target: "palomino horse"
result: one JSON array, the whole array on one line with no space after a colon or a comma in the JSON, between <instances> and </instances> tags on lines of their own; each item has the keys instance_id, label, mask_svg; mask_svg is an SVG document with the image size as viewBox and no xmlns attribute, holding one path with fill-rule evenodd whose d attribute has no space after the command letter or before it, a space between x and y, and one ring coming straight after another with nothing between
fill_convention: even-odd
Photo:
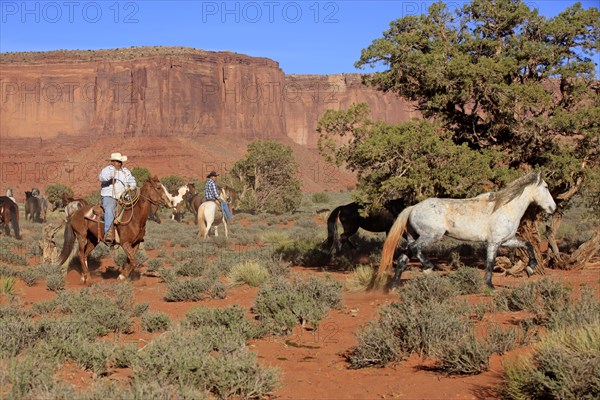
<instances>
[{"instance_id":1,"label":"palomino horse","mask_svg":"<svg viewBox=\"0 0 600 400\"><path fill-rule=\"evenodd\" d=\"M529 254L529 264L525 270L530 277L538 264L531 243L515 237L521 219L530 204L534 202L551 215L556 209L556 205L540 173L533 172L512 182L499 192L485 193L473 198L463 199L452 199L430 198L403 210L392 227L384 244L380 266L372 285L378 284L391 267L396 246L402 235L406 232L409 253L417 257L424 269L430 271L434 265L422 255L421 249L438 241L445 235L459 240L487 242L487 249L485 283L492 289L492 273L499 246L526 248ZM403 252L398 258L394 283L398 283L410 257Z\"/></svg>"},{"instance_id":2,"label":"palomino horse","mask_svg":"<svg viewBox=\"0 0 600 400\"><path fill-rule=\"evenodd\" d=\"M405 205L401 199L388 201L383 208L374 211L365 216L361 215L361 211L365 208L357 202L351 203L337 207L333 210L328 218L327 223L328 232L327 245L330 252L335 249L336 253L340 253L347 243L353 248L355 248L354 244L350 241L350 237L357 233L359 228L372 232L386 232L386 235L393 225L396 218ZM338 218L342 225L344 230L339 239L337 223Z\"/></svg>"},{"instance_id":3,"label":"palomino horse","mask_svg":"<svg viewBox=\"0 0 600 400\"><path fill-rule=\"evenodd\" d=\"M199 206L197 214L197 223L199 230L197 237L207 238L214 223L215 229L215 236L218 236L217 226L222 222L224 226L225 237L228 237L228 230L226 218L223 212L215 201L206 201ZM221 189L220 197L222 202L227 203L227 197L225 191Z\"/></svg>"},{"instance_id":4,"label":"palomino horse","mask_svg":"<svg viewBox=\"0 0 600 400\"><path fill-rule=\"evenodd\" d=\"M128 278L136 265L135 255L140 244L144 239L146 222L152 206L163 205L167 207L171 206L170 201L157 177L153 177L146 182L141 189L136 201L125 209L121 218L121 222L116 227L117 238L127 257L127 264L118 279ZM100 220L96 221L89 220L85 217L92 207L88 205L78 210L67 220L64 233L64 243L58 264L62 265L70 256L76 238L79 245L78 253L82 270L82 280L85 284L89 278L87 258L99 241L103 240L104 232L104 225Z\"/></svg>"},{"instance_id":5,"label":"palomino horse","mask_svg":"<svg viewBox=\"0 0 600 400\"><path fill-rule=\"evenodd\" d=\"M10 235L10 226L12 226L14 235L16 239L21 239L20 235L19 220L19 213L18 206L10 197L6 196L0 196L0 226L4 226L5 233L7 236Z\"/></svg>"}]
</instances>

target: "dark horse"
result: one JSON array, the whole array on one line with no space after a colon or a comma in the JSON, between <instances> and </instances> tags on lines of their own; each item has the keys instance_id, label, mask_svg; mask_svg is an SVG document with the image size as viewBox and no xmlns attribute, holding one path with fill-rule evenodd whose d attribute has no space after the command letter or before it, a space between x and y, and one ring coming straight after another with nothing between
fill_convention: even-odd
<instances>
[{"instance_id":1,"label":"dark horse","mask_svg":"<svg viewBox=\"0 0 600 400\"><path fill-rule=\"evenodd\" d=\"M350 237L357 233L359 228L372 232L384 232L388 233L405 204L402 200L398 199L385 202L384 207L371 212L366 216L362 216L361 213L365 208L358 203L354 202L340 206L334 209L328 218L327 223L328 231L327 246L331 253L334 249L338 254L347 243L353 248L355 247L350 240ZM344 229L338 241L337 223L338 217Z\"/></svg>"},{"instance_id":2,"label":"dark horse","mask_svg":"<svg viewBox=\"0 0 600 400\"><path fill-rule=\"evenodd\" d=\"M6 235L10 235L10 225L12 225L13 231L16 239L21 239L20 235L19 220L19 213L18 206L10 197L4 196L0 196L0 225L4 225Z\"/></svg>"},{"instance_id":3,"label":"dark horse","mask_svg":"<svg viewBox=\"0 0 600 400\"><path fill-rule=\"evenodd\" d=\"M136 201L131 202L134 203L126 207L121 218L121 222L116 227L117 238L127 257L127 263L123 271L119 276L119 279L127 279L136 265L135 255L140 244L144 239L146 223L152 206L161 206L172 207L158 177L152 177L142 187ZM78 254L82 270L82 282L87 282L89 275L87 257L103 238L104 234L104 224L100 220L94 221L86 218L92 207L88 205L76 211L67 221L64 233L64 243L58 264L62 265L70 256L76 238L79 245Z\"/></svg>"},{"instance_id":4,"label":"dark horse","mask_svg":"<svg viewBox=\"0 0 600 400\"><path fill-rule=\"evenodd\" d=\"M26 197L25 204L25 214L26 220L30 219L34 222L45 222L48 206L48 200L42 195L40 193L38 189L35 188L30 191L25 192Z\"/></svg>"}]
</instances>

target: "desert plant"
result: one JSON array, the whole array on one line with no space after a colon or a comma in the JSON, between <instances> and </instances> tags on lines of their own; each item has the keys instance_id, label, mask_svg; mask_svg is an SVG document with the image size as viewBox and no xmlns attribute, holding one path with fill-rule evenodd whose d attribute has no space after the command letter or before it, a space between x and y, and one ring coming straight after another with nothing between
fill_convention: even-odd
<instances>
[{"instance_id":1,"label":"desert plant","mask_svg":"<svg viewBox=\"0 0 600 400\"><path fill-rule=\"evenodd\" d=\"M238 304L221 309L217 309L204 307L197 307L192 309L185 314L184 326L194 328L211 327L220 328L240 334L246 339L255 338L262 336L262 328L250 322L245 316L245 312Z\"/></svg>"},{"instance_id":2,"label":"desert plant","mask_svg":"<svg viewBox=\"0 0 600 400\"><path fill-rule=\"evenodd\" d=\"M276 279L269 285L262 288L257 295L256 302L256 311L262 322L271 328L275 333L288 334L297 323L309 323L316 327L325 314L331 309L341 306L341 284L328 277L324 280L313 277L303 280L295 276L290 280L280 278Z\"/></svg>"},{"instance_id":3,"label":"desert plant","mask_svg":"<svg viewBox=\"0 0 600 400\"><path fill-rule=\"evenodd\" d=\"M375 273L373 267L365 265L361 265L356 267L352 273L347 277L345 283L345 287L348 291L353 292L357 292L366 291L373 279Z\"/></svg>"},{"instance_id":4,"label":"desert plant","mask_svg":"<svg viewBox=\"0 0 600 400\"><path fill-rule=\"evenodd\" d=\"M46 283L48 290L54 291L57 292L57 291L64 290L65 286L65 279L64 275L60 274L51 274L46 277Z\"/></svg>"},{"instance_id":5,"label":"desert plant","mask_svg":"<svg viewBox=\"0 0 600 400\"><path fill-rule=\"evenodd\" d=\"M573 326L550 333L534 346L534 353L530 356L505 364L506 383L504 387L504 398L516 399L596 399L600 397L600 334L600 322L577 327Z\"/></svg>"},{"instance_id":6,"label":"desert plant","mask_svg":"<svg viewBox=\"0 0 600 400\"><path fill-rule=\"evenodd\" d=\"M491 345L485 341L477 339L472 331L467 334L446 343L446 345L438 346L433 354L438 358L437 368L450 374L457 374L468 375L481 373L489 368L489 359L492 353Z\"/></svg>"},{"instance_id":7,"label":"desert plant","mask_svg":"<svg viewBox=\"0 0 600 400\"><path fill-rule=\"evenodd\" d=\"M37 281L39 277L39 271L34 268L26 268L26 269L19 271L19 277L25 282L27 286L34 286Z\"/></svg>"},{"instance_id":8,"label":"desert plant","mask_svg":"<svg viewBox=\"0 0 600 400\"><path fill-rule=\"evenodd\" d=\"M317 192L319 193L315 193L312 195L312 199L313 203L328 203L330 200L328 194L324 192Z\"/></svg>"},{"instance_id":9,"label":"desert plant","mask_svg":"<svg viewBox=\"0 0 600 400\"><path fill-rule=\"evenodd\" d=\"M476 269L460 264L456 272L449 275L450 280L458 290L459 294L475 294L482 293L484 288L483 281L481 278L480 272Z\"/></svg>"},{"instance_id":10,"label":"desert plant","mask_svg":"<svg viewBox=\"0 0 600 400\"><path fill-rule=\"evenodd\" d=\"M10 296L13 294L15 286L15 278L11 276L9 277L4 277L0 278L0 295L6 295Z\"/></svg>"},{"instance_id":11,"label":"desert plant","mask_svg":"<svg viewBox=\"0 0 600 400\"><path fill-rule=\"evenodd\" d=\"M232 285L238 285L247 284L252 287L257 287L266 282L269 278L269 271L260 263L256 261L247 261L234 265L229 272L228 278Z\"/></svg>"},{"instance_id":12,"label":"desert plant","mask_svg":"<svg viewBox=\"0 0 600 400\"><path fill-rule=\"evenodd\" d=\"M169 316L163 312L147 312L141 315L141 325L143 329L147 332L151 332L164 331L168 329L171 323Z\"/></svg>"},{"instance_id":13,"label":"desert plant","mask_svg":"<svg viewBox=\"0 0 600 400\"><path fill-rule=\"evenodd\" d=\"M177 301L196 301L201 300L207 297L218 297L219 291L215 292L212 291L216 284L217 283L215 279L193 278L189 279L185 279L166 281L168 290L164 297L166 301L174 302Z\"/></svg>"}]
</instances>

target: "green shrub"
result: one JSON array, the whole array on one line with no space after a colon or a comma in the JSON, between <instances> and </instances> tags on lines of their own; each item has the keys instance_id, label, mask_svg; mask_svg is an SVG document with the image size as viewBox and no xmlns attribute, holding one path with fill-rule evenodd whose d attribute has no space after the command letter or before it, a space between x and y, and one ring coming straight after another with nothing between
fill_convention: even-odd
<instances>
[{"instance_id":1,"label":"green shrub","mask_svg":"<svg viewBox=\"0 0 600 400\"><path fill-rule=\"evenodd\" d=\"M34 286L37 281L39 277L39 272L34 268L27 268L19 272L19 277L25 282L27 286Z\"/></svg>"},{"instance_id":2,"label":"green shrub","mask_svg":"<svg viewBox=\"0 0 600 400\"><path fill-rule=\"evenodd\" d=\"M141 317L141 325L145 332L151 332L164 331L168 329L171 323L169 316L163 312L145 312Z\"/></svg>"},{"instance_id":3,"label":"green shrub","mask_svg":"<svg viewBox=\"0 0 600 400\"><path fill-rule=\"evenodd\" d=\"M437 368L450 374L458 374L469 375L481 373L489 368L489 359L492 353L492 348L487 342L476 338L473 332L469 332L468 334L454 339L458 340L448 341L444 346L439 346L435 349L434 354L438 359Z\"/></svg>"},{"instance_id":4,"label":"green shrub","mask_svg":"<svg viewBox=\"0 0 600 400\"><path fill-rule=\"evenodd\" d=\"M246 262L239 263L233 266L229 272L228 278L232 285L238 285L247 284L252 287L257 287L266 282L269 278L269 271L261 263L254 261L244 261Z\"/></svg>"},{"instance_id":5,"label":"green shrub","mask_svg":"<svg viewBox=\"0 0 600 400\"><path fill-rule=\"evenodd\" d=\"M451 282L457 289L459 294L478 294L483 292L484 286L480 272L475 268L460 265L455 273L450 274L449 278Z\"/></svg>"},{"instance_id":6,"label":"green shrub","mask_svg":"<svg viewBox=\"0 0 600 400\"><path fill-rule=\"evenodd\" d=\"M212 393L219 398L261 398L271 394L279 378L276 369L260 367L256 361L256 356L248 351L243 337L238 333L229 331L225 333L222 328L205 327L197 330L177 328L165 335L160 336L144 347L135 360L132 367L137 380L158 382L161 386L176 385L183 388L191 388Z\"/></svg>"},{"instance_id":7,"label":"green shrub","mask_svg":"<svg viewBox=\"0 0 600 400\"><path fill-rule=\"evenodd\" d=\"M54 274L46 276L46 281L47 289L56 292L63 290L64 290L66 282L65 279L64 275L60 274Z\"/></svg>"},{"instance_id":8,"label":"green shrub","mask_svg":"<svg viewBox=\"0 0 600 400\"><path fill-rule=\"evenodd\" d=\"M245 312L238 304L221 309L216 308L198 307L194 308L186 313L184 323L185 327L198 328L207 327L224 328L228 331L231 331L241 335L245 339L257 338L263 335L260 327L250 322L245 316Z\"/></svg>"},{"instance_id":9,"label":"green shrub","mask_svg":"<svg viewBox=\"0 0 600 400\"><path fill-rule=\"evenodd\" d=\"M505 365L506 383L504 389L504 397L514 399L595 399L600 398L600 322L577 327L572 326L549 334L536 344L533 355Z\"/></svg>"},{"instance_id":10,"label":"green shrub","mask_svg":"<svg viewBox=\"0 0 600 400\"><path fill-rule=\"evenodd\" d=\"M312 199L313 203L327 203L331 200L330 199L327 193L321 192L317 193L315 193L312 195Z\"/></svg>"},{"instance_id":11,"label":"green shrub","mask_svg":"<svg viewBox=\"0 0 600 400\"><path fill-rule=\"evenodd\" d=\"M328 311L341 305L341 284L328 277L324 280L313 277L303 280L296 276L289 280L281 278L275 279L272 284L262 288L257 295L256 302L256 311L263 323L270 327L275 333L289 334L297 323L303 324L307 322L316 327Z\"/></svg>"},{"instance_id":12,"label":"green shrub","mask_svg":"<svg viewBox=\"0 0 600 400\"><path fill-rule=\"evenodd\" d=\"M147 303L139 303L135 305L133 311L133 316L139 317L140 316L146 312L147 312L149 308L149 304Z\"/></svg>"},{"instance_id":13,"label":"green shrub","mask_svg":"<svg viewBox=\"0 0 600 400\"><path fill-rule=\"evenodd\" d=\"M408 281L406 285L402 289L400 293L400 298L405 301L417 304L423 304L429 301L444 303L454 296L458 295L458 289L452 284L448 278L436 275L420 274Z\"/></svg>"},{"instance_id":14,"label":"green shrub","mask_svg":"<svg viewBox=\"0 0 600 400\"><path fill-rule=\"evenodd\" d=\"M430 299L424 302L412 301L398 302L382 307L378 321L369 323L365 328L361 328L357 336L358 344L352 348L347 357L352 368L360 368L373 365L382 366L391 361L399 361L413 352L423 355L432 355L448 343L457 342L467 334L470 326L463 318L463 306L458 306L450 302L440 303Z\"/></svg>"},{"instance_id":15,"label":"green shrub","mask_svg":"<svg viewBox=\"0 0 600 400\"><path fill-rule=\"evenodd\" d=\"M40 337L40 332L38 326L30 319L20 315L8 315L0 318L0 359L16 355L25 349L33 346Z\"/></svg>"},{"instance_id":16,"label":"green shrub","mask_svg":"<svg viewBox=\"0 0 600 400\"><path fill-rule=\"evenodd\" d=\"M211 297L220 297L222 290L216 289L217 281L213 279L207 279L193 278L191 279L186 279L166 281L168 291L165 295L165 300L170 302L185 301L198 301L210 296Z\"/></svg>"}]
</instances>

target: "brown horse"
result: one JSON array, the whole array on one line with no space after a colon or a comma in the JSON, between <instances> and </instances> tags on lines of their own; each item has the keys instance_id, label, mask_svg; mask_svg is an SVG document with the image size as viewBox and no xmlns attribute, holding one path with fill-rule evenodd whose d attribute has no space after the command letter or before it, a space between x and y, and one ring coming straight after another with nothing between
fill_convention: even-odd
<instances>
[{"instance_id":1,"label":"brown horse","mask_svg":"<svg viewBox=\"0 0 600 400\"><path fill-rule=\"evenodd\" d=\"M19 220L19 213L18 206L10 197L6 196L0 196L0 226L4 225L6 235L10 235L10 226L13 226L13 231L16 239L21 239L20 235Z\"/></svg>"},{"instance_id":2,"label":"brown horse","mask_svg":"<svg viewBox=\"0 0 600 400\"><path fill-rule=\"evenodd\" d=\"M135 255L140 244L144 239L146 222L152 207L161 205L171 207L170 201L157 177L152 177L142 187L138 198L131 206L127 206L122 215L121 222L116 227L117 238L127 257L127 263L123 271L119 276L119 279L127 279L136 265ZM82 282L87 282L89 275L87 257L103 238L104 234L104 224L100 221L87 220L86 216L92 207L84 206L72 215L67 221L64 233L64 243L58 264L62 265L70 256L76 238L79 245L78 253L82 270Z\"/></svg>"}]
</instances>

